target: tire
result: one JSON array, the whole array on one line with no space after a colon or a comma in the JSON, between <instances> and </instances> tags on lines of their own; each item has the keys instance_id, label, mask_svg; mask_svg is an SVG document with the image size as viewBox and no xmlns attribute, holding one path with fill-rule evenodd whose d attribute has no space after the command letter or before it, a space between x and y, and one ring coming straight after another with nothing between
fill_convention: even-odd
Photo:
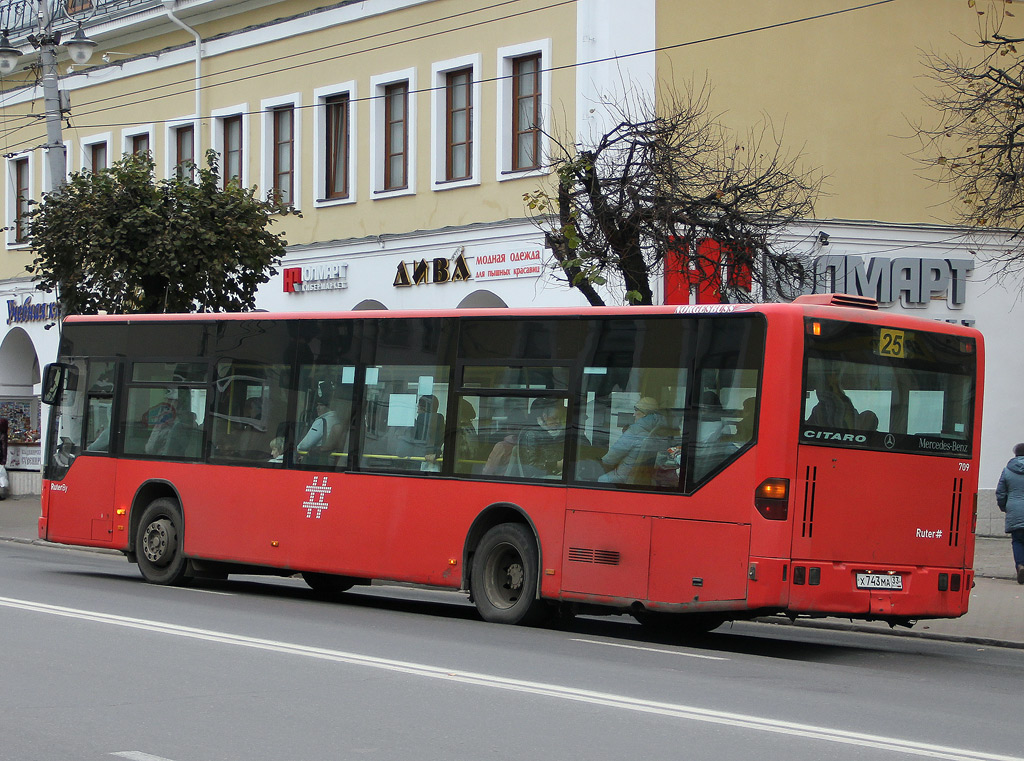
<instances>
[{"instance_id":1,"label":"tire","mask_svg":"<svg viewBox=\"0 0 1024 761\"><path fill-rule=\"evenodd\" d=\"M677 614L646 610L641 612L634 613L633 617L643 626L662 636L671 636L683 638L699 636L708 633L717 628L727 620L725 616L713 613L687 613Z\"/></svg>"},{"instance_id":2,"label":"tire","mask_svg":"<svg viewBox=\"0 0 1024 761\"><path fill-rule=\"evenodd\" d=\"M522 524L508 523L498 525L487 531L476 548L473 558L470 585L473 600L481 617L488 622L508 624L534 624L542 622L550 611L548 605L536 596L539 575L539 554L534 537L528 528Z\"/></svg>"},{"instance_id":3,"label":"tire","mask_svg":"<svg viewBox=\"0 0 1024 761\"><path fill-rule=\"evenodd\" d=\"M351 589L355 585L355 580L349 577L323 573L311 572L302 572L301 576L307 585L318 594L325 597L335 597Z\"/></svg>"},{"instance_id":4,"label":"tire","mask_svg":"<svg viewBox=\"0 0 1024 761\"><path fill-rule=\"evenodd\" d=\"M136 560L143 578L150 583L162 585L181 585L185 579L187 563L183 550L183 521L179 505L171 498L160 498L149 504L143 512L137 528L135 547Z\"/></svg>"}]
</instances>

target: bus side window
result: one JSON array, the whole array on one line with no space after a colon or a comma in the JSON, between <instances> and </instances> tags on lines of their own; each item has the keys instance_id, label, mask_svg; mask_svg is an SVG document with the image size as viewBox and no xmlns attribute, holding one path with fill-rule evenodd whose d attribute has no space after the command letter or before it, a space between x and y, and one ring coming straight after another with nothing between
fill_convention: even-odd
<instances>
[{"instance_id":1,"label":"bus side window","mask_svg":"<svg viewBox=\"0 0 1024 761\"><path fill-rule=\"evenodd\" d=\"M349 467L350 431L352 425L355 367L351 365L330 364L300 365L299 382L299 421L295 428L294 461L302 465L323 469L344 469ZM278 436L283 437L285 432L279 425Z\"/></svg>"},{"instance_id":2,"label":"bus side window","mask_svg":"<svg viewBox=\"0 0 1024 761\"><path fill-rule=\"evenodd\" d=\"M609 386L604 368L586 368L584 394L576 440L577 449L575 480L621 487L678 488L681 478L683 409L686 392L686 368L634 368L627 369L607 395L601 392Z\"/></svg>"},{"instance_id":3,"label":"bus side window","mask_svg":"<svg viewBox=\"0 0 1024 761\"><path fill-rule=\"evenodd\" d=\"M441 366L422 366L381 365L367 368L360 446L360 464L364 468L420 472L425 474L441 472L445 456L445 418L448 396L448 368Z\"/></svg>"}]
</instances>

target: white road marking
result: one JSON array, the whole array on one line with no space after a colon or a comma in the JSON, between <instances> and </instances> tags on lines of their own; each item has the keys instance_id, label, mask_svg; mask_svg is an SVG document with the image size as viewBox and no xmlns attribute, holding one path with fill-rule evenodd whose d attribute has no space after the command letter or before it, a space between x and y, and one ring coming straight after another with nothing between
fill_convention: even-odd
<instances>
[{"instance_id":1,"label":"white road marking","mask_svg":"<svg viewBox=\"0 0 1024 761\"><path fill-rule=\"evenodd\" d=\"M574 638L569 641L582 643L629 649L656 653L660 653L693 658L721 661L726 661L730 659L723 657L685 652L685 651L656 648L595 640L578 638Z\"/></svg>"},{"instance_id":2,"label":"white road marking","mask_svg":"<svg viewBox=\"0 0 1024 761\"><path fill-rule=\"evenodd\" d=\"M139 751L123 751L109 754L109 755L127 759L130 761L170 761L172 760Z\"/></svg>"},{"instance_id":3,"label":"white road marking","mask_svg":"<svg viewBox=\"0 0 1024 761\"><path fill-rule=\"evenodd\" d=\"M202 629L155 621L108 614L0 596L0 607L5 607L200 640L374 668L386 671L547 697L669 717L882 750L951 761L1024 761L1022 757L997 754L788 721L601 692L548 683L536 682L365 655Z\"/></svg>"}]
</instances>

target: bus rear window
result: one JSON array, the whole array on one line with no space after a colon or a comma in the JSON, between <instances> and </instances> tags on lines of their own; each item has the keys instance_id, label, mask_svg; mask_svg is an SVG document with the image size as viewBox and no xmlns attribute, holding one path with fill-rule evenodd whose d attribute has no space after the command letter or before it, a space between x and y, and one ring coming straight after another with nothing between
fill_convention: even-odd
<instances>
[{"instance_id":1,"label":"bus rear window","mask_svg":"<svg viewBox=\"0 0 1024 761\"><path fill-rule=\"evenodd\" d=\"M801 443L910 453L966 457L971 455L971 423L973 415L976 362L975 341L963 337L844 322L807 319L806 332Z\"/></svg>"}]
</instances>

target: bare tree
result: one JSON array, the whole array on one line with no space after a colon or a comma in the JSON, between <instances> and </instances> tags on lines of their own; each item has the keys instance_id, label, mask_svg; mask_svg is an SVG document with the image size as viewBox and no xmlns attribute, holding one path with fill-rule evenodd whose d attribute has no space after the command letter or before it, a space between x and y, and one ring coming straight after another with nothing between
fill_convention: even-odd
<instances>
[{"instance_id":1,"label":"bare tree","mask_svg":"<svg viewBox=\"0 0 1024 761\"><path fill-rule=\"evenodd\" d=\"M783 247L777 234L793 222L811 217L821 181L818 173L800 170L800 157L787 157L769 121L740 139L731 134L710 111L708 86L659 93L658 104L634 93L610 108L614 126L588 146L568 145L552 138L559 152L552 165L558 186L553 194L541 189L523 196L544 233L554 260L572 286L580 290L592 305L604 305L602 293L620 295L628 303L653 304L655 278L669 270L687 270L696 284L709 280L730 302L792 297L810 282L811 270L807 255ZM717 244L712 251L701 243L709 240Z\"/></svg>"},{"instance_id":2,"label":"bare tree","mask_svg":"<svg viewBox=\"0 0 1024 761\"><path fill-rule=\"evenodd\" d=\"M1024 99L1024 55L1018 48L1024 38L1005 34L1004 27L1013 14L1008 7L1013 0L994 0L979 7L975 0L968 0L968 5L979 19L977 41L966 43L971 55L926 53L924 63L938 88L924 99L937 116L931 125L914 124L921 146L918 157L928 175L950 187L956 203L957 222L971 228L1010 230L1010 245L992 257L1000 275L1024 274Z\"/></svg>"}]
</instances>

